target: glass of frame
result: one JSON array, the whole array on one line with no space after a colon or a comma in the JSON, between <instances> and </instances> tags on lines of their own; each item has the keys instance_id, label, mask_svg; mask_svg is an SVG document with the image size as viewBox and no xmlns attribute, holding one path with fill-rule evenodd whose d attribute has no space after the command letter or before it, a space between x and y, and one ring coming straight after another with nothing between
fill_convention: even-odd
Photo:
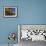
<instances>
[{"instance_id":1,"label":"glass of frame","mask_svg":"<svg viewBox=\"0 0 46 46\"><path fill-rule=\"evenodd\" d=\"M4 17L16 17L17 15L17 7L12 7L8 6L10 7L4 7Z\"/></svg>"}]
</instances>

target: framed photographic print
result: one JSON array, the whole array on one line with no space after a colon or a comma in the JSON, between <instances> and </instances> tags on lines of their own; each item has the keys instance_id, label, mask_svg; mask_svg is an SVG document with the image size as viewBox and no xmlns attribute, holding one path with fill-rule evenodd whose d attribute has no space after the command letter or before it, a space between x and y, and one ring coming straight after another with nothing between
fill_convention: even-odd
<instances>
[{"instance_id":1,"label":"framed photographic print","mask_svg":"<svg viewBox=\"0 0 46 46\"><path fill-rule=\"evenodd\" d=\"M4 7L4 17L16 17L17 15L17 7Z\"/></svg>"}]
</instances>

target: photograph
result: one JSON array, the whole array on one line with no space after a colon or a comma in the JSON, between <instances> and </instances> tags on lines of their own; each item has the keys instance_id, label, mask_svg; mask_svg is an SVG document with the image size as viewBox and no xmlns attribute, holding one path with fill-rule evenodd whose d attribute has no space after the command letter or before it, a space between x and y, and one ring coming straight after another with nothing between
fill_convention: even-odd
<instances>
[{"instance_id":1,"label":"photograph","mask_svg":"<svg viewBox=\"0 0 46 46\"><path fill-rule=\"evenodd\" d=\"M4 7L4 17L16 17L17 15L17 8L15 7Z\"/></svg>"}]
</instances>

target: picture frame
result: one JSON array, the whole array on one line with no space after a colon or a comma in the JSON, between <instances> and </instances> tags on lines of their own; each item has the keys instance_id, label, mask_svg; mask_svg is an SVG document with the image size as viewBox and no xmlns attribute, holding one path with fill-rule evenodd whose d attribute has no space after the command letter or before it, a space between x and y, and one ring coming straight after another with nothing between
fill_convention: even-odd
<instances>
[{"instance_id":1,"label":"picture frame","mask_svg":"<svg viewBox=\"0 0 46 46\"><path fill-rule=\"evenodd\" d=\"M4 7L4 17L16 17L17 15L17 7L12 7L14 6L10 7L12 6L6 6L8 7Z\"/></svg>"}]
</instances>

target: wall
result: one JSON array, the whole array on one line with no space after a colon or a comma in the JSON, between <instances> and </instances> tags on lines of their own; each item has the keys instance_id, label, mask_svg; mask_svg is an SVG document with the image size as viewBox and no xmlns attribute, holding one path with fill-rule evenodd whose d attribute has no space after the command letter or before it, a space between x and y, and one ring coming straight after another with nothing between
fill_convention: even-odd
<instances>
[{"instance_id":1,"label":"wall","mask_svg":"<svg viewBox=\"0 0 46 46\"><path fill-rule=\"evenodd\" d=\"M9 32L12 32L10 31L15 32L17 33L18 32L17 27L18 24L46 24L46 0L0 0L0 44L7 44L8 42L7 35L8 37ZM16 6L18 9L18 16L15 18L4 18L3 15L3 7L5 6ZM16 42L17 44L17 39Z\"/></svg>"},{"instance_id":2,"label":"wall","mask_svg":"<svg viewBox=\"0 0 46 46\"><path fill-rule=\"evenodd\" d=\"M18 3L17 5L18 0L13 0L15 1L11 0L0 0L0 44L7 44L9 42L8 38L8 34L11 32L16 32L16 36L18 34L17 27L17 19L18 21L17 17L15 18L4 18L3 15L3 8L6 6L16 6L17 8ZM19 38L17 38L15 42L18 43L17 39Z\"/></svg>"}]
</instances>

